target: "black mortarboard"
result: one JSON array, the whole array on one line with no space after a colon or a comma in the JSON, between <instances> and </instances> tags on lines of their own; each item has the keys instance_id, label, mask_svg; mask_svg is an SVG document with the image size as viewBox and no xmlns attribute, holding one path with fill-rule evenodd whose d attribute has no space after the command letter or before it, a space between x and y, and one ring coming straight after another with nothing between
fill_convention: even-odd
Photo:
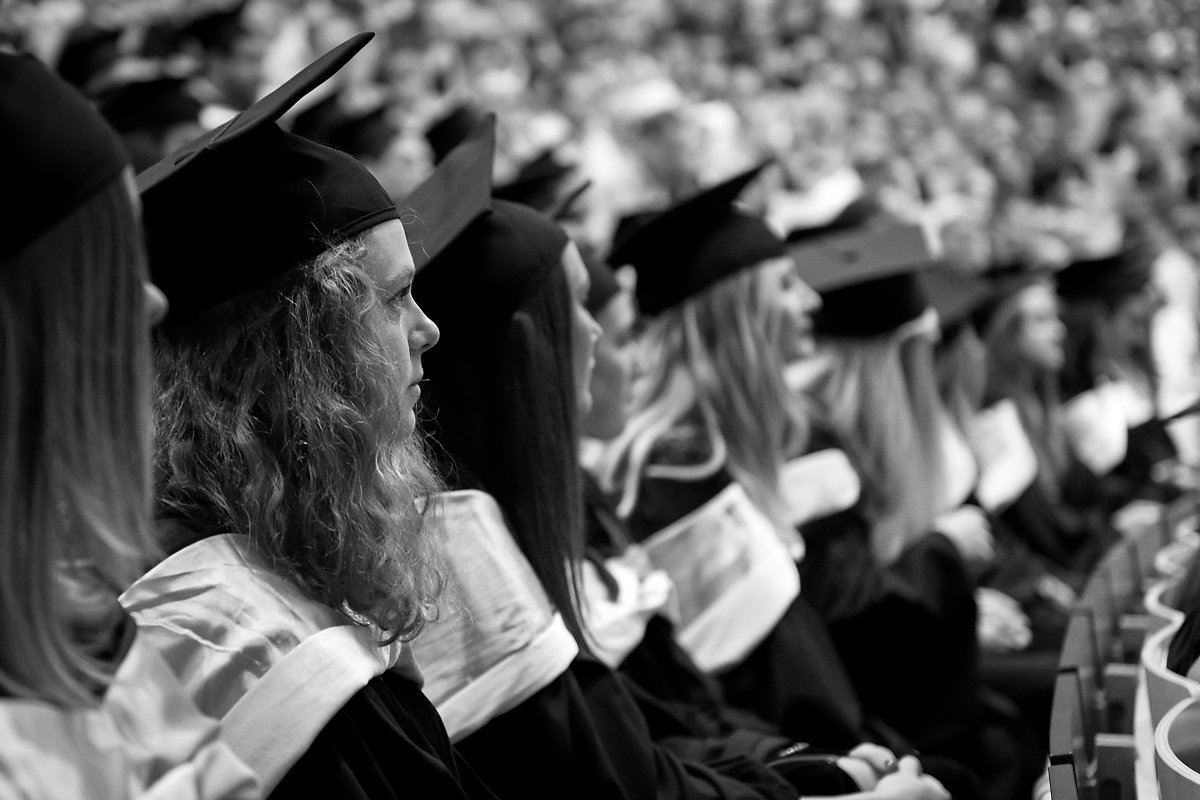
<instances>
[{"instance_id":1,"label":"black mortarboard","mask_svg":"<svg viewBox=\"0 0 1200 800\"><path fill-rule=\"evenodd\" d=\"M822 296L822 306L813 316L814 330L827 336L868 337L887 333L920 316L930 305L917 273L932 265L933 259L921 229L915 226L894 226L870 231L855 231L822 237L802 247L793 247L792 252L802 279Z\"/></svg>"},{"instance_id":2,"label":"black mortarboard","mask_svg":"<svg viewBox=\"0 0 1200 800\"><path fill-rule=\"evenodd\" d=\"M800 245L827 236L861 228L878 219L882 213L877 201L868 196L862 196L850 202L833 220L815 227L795 228L789 231L786 238L789 244Z\"/></svg>"},{"instance_id":3,"label":"black mortarboard","mask_svg":"<svg viewBox=\"0 0 1200 800\"><path fill-rule=\"evenodd\" d=\"M988 298L972 313L972 322L981 334L985 334L998 308L1009 299L1030 286L1041 283L1053 286L1054 274L1052 270L1019 263L996 265L983 275L989 290Z\"/></svg>"},{"instance_id":4,"label":"black mortarboard","mask_svg":"<svg viewBox=\"0 0 1200 800\"><path fill-rule=\"evenodd\" d=\"M400 131L388 118L388 107L383 104L376 104L368 108L349 110L344 107L340 95L334 94L296 116L291 129L294 134L340 150L358 158L380 159Z\"/></svg>"},{"instance_id":5,"label":"black mortarboard","mask_svg":"<svg viewBox=\"0 0 1200 800\"><path fill-rule=\"evenodd\" d=\"M937 311L941 328L948 336L961 325L971 319L975 313L989 302L992 295L992 288L984 278L945 266L938 266L920 273L918 278L930 305Z\"/></svg>"},{"instance_id":6,"label":"black mortarboard","mask_svg":"<svg viewBox=\"0 0 1200 800\"><path fill-rule=\"evenodd\" d=\"M108 87L95 98L99 111L118 132L127 132L139 130L162 130L178 124L198 121L203 106L198 99L188 92L188 78L172 76L158 76L147 79L132 81Z\"/></svg>"},{"instance_id":7,"label":"black mortarboard","mask_svg":"<svg viewBox=\"0 0 1200 800\"><path fill-rule=\"evenodd\" d=\"M348 239L400 214L384 190L364 166L346 154L281 130L275 121L307 93L331 77L374 36L365 32L339 45L221 127L207 133L139 175L138 184L142 192L147 243L153 279L170 299L172 316L199 312L258 287L324 252L331 244Z\"/></svg>"},{"instance_id":8,"label":"black mortarboard","mask_svg":"<svg viewBox=\"0 0 1200 800\"><path fill-rule=\"evenodd\" d=\"M56 71L67 82L84 91L120 59L120 40L123 34L122 30L103 28L87 22L71 31L57 58Z\"/></svg>"},{"instance_id":9,"label":"black mortarboard","mask_svg":"<svg viewBox=\"0 0 1200 800\"><path fill-rule=\"evenodd\" d=\"M736 207L737 196L767 167L764 163L689 198L637 226L616 245L608 260L614 266L633 265L638 273L636 293L641 312L650 315L659 314L741 270L787 254L786 244L769 229L763 220Z\"/></svg>"},{"instance_id":10,"label":"black mortarboard","mask_svg":"<svg viewBox=\"0 0 1200 800\"><path fill-rule=\"evenodd\" d=\"M556 204L562 184L574 171L574 167L559 161L553 149L547 149L520 167L511 181L495 187L493 191L493 197L507 200L529 206L548 214Z\"/></svg>"},{"instance_id":11,"label":"black mortarboard","mask_svg":"<svg viewBox=\"0 0 1200 800\"><path fill-rule=\"evenodd\" d=\"M1066 301L1099 300L1111 306L1143 290L1151 279L1153 263L1158 253L1142 241L1129 241L1116 253L1105 257L1075 261L1058 272L1058 295Z\"/></svg>"},{"instance_id":12,"label":"black mortarboard","mask_svg":"<svg viewBox=\"0 0 1200 800\"><path fill-rule=\"evenodd\" d=\"M0 214L4 224L0 236L0 257L11 256L39 237L117 177L130 160L117 135L78 92L32 57L0 53L0 173L3 185Z\"/></svg>"},{"instance_id":13,"label":"black mortarboard","mask_svg":"<svg viewBox=\"0 0 1200 800\"><path fill-rule=\"evenodd\" d=\"M477 347L504 328L523 303L541 287L552 269L559 267L568 239L564 231L546 216L527 207L491 198L491 178L494 154L494 117L490 116L439 164L434 173L403 203L405 223L419 273L413 292L426 312L442 330L438 348L442 355L462 347Z\"/></svg>"},{"instance_id":14,"label":"black mortarboard","mask_svg":"<svg viewBox=\"0 0 1200 800\"><path fill-rule=\"evenodd\" d=\"M433 122L426 131L425 136L433 154L434 163L438 163L470 135L485 117L485 113L469 103L461 103Z\"/></svg>"}]
</instances>

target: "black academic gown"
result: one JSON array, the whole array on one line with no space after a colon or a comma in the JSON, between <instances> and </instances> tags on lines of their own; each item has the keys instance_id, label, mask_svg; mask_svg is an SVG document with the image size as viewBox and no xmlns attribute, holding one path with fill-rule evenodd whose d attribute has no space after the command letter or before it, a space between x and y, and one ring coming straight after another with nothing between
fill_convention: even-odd
<instances>
[{"instance_id":1,"label":"black academic gown","mask_svg":"<svg viewBox=\"0 0 1200 800\"><path fill-rule=\"evenodd\" d=\"M722 798L727 800L761 798L795 798L797 790L780 776L744 757L730 757L713 768L681 759L653 742L651 731L632 694L614 671L586 654L580 654L565 673L512 710L498 716L457 744L460 752L500 798L564 797L623 800L681 798Z\"/></svg>"},{"instance_id":2,"label":"black academic gown","mask_svg":"<svg viewBox=\"0 0 1200 800\"><path fill-rule=\"evenodd\" d=\"M348 800L398 800L418 795L427 797L484 800L495 797L452 746L438 714L414 682L392 673L385 673L372 680L339 711L272 793L271 798L344 798Z\"/></svg>"}]
</instances>

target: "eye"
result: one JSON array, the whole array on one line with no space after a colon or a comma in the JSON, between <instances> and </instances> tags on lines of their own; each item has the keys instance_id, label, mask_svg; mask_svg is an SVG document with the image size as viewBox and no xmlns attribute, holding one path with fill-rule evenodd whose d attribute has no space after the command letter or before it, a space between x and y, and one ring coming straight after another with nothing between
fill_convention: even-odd
<instances>
[{"instance_id":1,"label":"eye","mask_svg":"<svg viewBox=\"0 0 1200 800\"><path fill-rule=\"evenodd\" d=\"M386 302L387 305L394 308L402 305L405 299L411 296L412 286L411 283L406 285L390 297Z\"/></svg>"}]
</instances>

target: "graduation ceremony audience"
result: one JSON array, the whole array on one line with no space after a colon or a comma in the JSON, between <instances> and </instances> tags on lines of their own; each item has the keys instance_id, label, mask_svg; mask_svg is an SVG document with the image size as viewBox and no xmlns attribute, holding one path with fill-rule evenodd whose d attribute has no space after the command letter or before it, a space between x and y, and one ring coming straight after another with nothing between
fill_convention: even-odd
<instances>
[{"instance_id":1,"label":"graduation ceremony audience","mask_svg":"<svg viewBox=\"0 0 1200 800\"><path fill-rule=\"evenodd\" d=\"M0 185L10 189L0 232L0 360L5 533L0 538L0 797L443 797L1029 799L1044 768L1060 652L1073 613L1101 560L1174 500L1200 490L1200 4L1021 0L735 0L0 0ZM1180 589L1188 617L1170 660L1183 673L1200 657L1200 588Z\"/></svg>"}]
</instances>

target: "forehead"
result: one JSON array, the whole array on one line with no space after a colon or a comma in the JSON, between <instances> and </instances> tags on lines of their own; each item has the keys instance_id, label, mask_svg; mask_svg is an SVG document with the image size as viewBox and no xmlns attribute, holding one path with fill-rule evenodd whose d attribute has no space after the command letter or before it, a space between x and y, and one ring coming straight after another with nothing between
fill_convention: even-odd
<instances>
[{"instance_id":1,"label":"forehead","mask_svg":"<svg viewBox=\"0 0 1200 800\"><path fill-rule=\"evenodd\" d=\"M368 272L380 283L412 275L415 270L414 264L407 240L403 223L392 218L370 229L364 236L367 247L365 266Z\"/></svg>"}]
</instances>

